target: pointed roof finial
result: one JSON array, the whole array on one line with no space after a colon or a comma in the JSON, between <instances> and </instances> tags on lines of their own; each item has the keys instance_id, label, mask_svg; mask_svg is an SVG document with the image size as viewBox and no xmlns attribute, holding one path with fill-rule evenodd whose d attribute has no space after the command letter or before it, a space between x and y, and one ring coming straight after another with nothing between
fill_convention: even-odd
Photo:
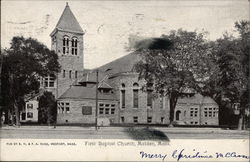
<instances>
[{"instance_id":1,"label":"pointed roof finial","mask_svg":"<svg viewBox=\"0 0 250 162\"><path fill-rule=\"evenodd\" d=\"M83 34L84 33L81 27L71 10L69 6L68 7L68 2L66 2L66 7L65 7L63 12L56 26L56 30L57 29L65 31L68 31L75 32Z\"/></svg>"},{"instance_id":2,"label":"pointed roof finial","mask_svg":"<svg viewBox=\"0 0 250 162\"><path fill-rule=\"evenodd\" d=\"M66 7L68 7L69 6L67 1L66 3Z\"/></svg>"}]
</instances>

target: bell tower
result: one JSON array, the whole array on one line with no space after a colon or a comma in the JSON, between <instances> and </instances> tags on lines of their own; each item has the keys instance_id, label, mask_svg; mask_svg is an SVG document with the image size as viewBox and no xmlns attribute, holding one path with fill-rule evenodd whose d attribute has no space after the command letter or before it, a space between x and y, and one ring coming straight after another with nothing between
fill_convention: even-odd
<instances>
[{"instance_id":1,"label":"bell tower","mask_svg":"<svg viewBox=\"0 0 250 162\"><path fill-rule=\"evenodd\" d=\"M83 37L84 33L80 25L69 7L68 3L66 3L66 6L55 28L50 35L51 37L51 49L55 51L58 55L58 60L61 66L61 71L57 75L56 83L57 89L55 94L56 98L60 97L68 88L82 76L84 66L83 65Z\"/></svg>"}]
</instances>

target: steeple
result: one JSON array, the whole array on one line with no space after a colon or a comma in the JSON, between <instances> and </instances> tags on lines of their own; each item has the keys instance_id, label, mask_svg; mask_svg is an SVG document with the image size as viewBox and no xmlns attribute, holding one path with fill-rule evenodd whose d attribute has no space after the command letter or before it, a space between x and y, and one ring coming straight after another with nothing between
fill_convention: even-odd
<instances>
[{"instance_id":1,"label":"steeple","mask_svg":"<svg viewBox=\"0 0 250 162\"><path fill-rule=\"evenodd\" d=\"M84 65L83 67L84 54L83 50L84 48L83 41L84 33L80 25L69 7L67 2L64 10L56 26L50 35L51 37L51 49L57 53L59 62L61 67L61 71L57 74L57 81L56 96L58 97L62 95L72 84L76 83L81 75L82 77Z\"/></svg>"},{"instance_id":2,"label":"steeple","mask_svg":"<svg viewBox=\"0 0 250 162\"><path fill-rule=\"evenodd\" d=\"M55 28L51 34L52 36L56 31L57 30L66 31L71 32L83 34L84 33L81 27L71 10L68 4L68 2L66 2L66 5L64 10Z\"/></svg>"}]
</instances>

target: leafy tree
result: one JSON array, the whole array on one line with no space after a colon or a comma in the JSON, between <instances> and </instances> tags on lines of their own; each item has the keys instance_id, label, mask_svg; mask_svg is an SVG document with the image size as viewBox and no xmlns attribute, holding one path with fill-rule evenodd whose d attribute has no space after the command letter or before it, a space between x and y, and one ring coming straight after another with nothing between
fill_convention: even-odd
<instances>
[{"instance_id":1,"label":"leafy tree","mask_svg":"<svg viewBox=\"0 0 250 162\"><path fill-rule=\"evenodd\" d=\"M241 110L240 115L241 119L239 123L239 128L242 128L242 118L244 115L245 109L249 107L249 66L250 44L250 21L242 21L240 22L236 22L235 25L236 29L239 34L238 38L231 36L233 35L224 34L223 38L219 39L214 43L212 53L214 57L212 74L206 82L203 90L204 94L211 96L219 105L221 109L219 110L226 110L224 109L232 110L232 103L240 103ZM225 118L225 111L221 111L220 113L223 118Z\"/></svg>"},{"instance_id":2,"label":"leafy tree","mask_svg":"<svg viewBox=\"0 0 250 162\"><path fill-rule=\"evenodd\" d=\"M49 125L56 122L57 108L56 101L54 95L50 92L45 91L43 95L39 97L39 101L38 114L39 114L38 118L38 122L43 124L47 124Z\"/></svg>"},{"instance_id":3,"label":"leafy tree","mask_svg":"<svg viewBox=\"0 0 250 162\"><path fill-rule=\"evenodd\" d=\"M198 84L210 75L207 66L210 66L210 62L206 60L211 56L209 43L204 39L205 33L190 32L180 29L177 31L171 31L169 35L164 35L160 38L158 38L143 40L136 44L135 48L137 53L141 55L142 60L138 62L135 66L136 71L139 73L139 78L143 79L147 82L146 89L148 84L153 82L155 93L159 93L164 96L168 95L170 100L170 123L171 125L174 118L174 113L177 101L179 96L183 95L183 91L188 88L197 90L199 91L200 89Z\"/></svg>"},{"instance_id":4,"label":"leafy tree","mask_svg":"<svg viewBox=\"0 0 250 162\"><path fill-rule=\"evenodd\" d=\"M2 95L4 98L4 103L5 107L11 110L15 111L16 124L19 126L20 125L19 116L19 112L24 105L24 99L27 94L36 93L39 91L39 78L47 76L48 74L55 75L59 71L60 67L58 62L58 58L57 54L53 51L49 50L46 46L36 40L31 38L17 37L13 37L10 48L6 50L6 54L3 58L2 73Z\"/></svg>"}]
</instances>

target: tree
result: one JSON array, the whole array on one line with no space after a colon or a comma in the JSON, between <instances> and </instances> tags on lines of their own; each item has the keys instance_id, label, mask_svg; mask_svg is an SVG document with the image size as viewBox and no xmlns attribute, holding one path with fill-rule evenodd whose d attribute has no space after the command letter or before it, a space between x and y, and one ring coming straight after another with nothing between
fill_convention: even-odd
<instances>
[{"instance_id":1,"label":"tree","mask_svg":"<svg viewBox=\"0 0 250 162\"><path fill-rule=\"evenodd\" d=\"M174 113L177 101L179 96L183 95L183 91L187 88L198 90L200 90L199 86L199 82L200 82L210 75L207 66L209 66L210 61L207 61L211 54L209 51L210 47L208 42L206 41L204 37L206 33L202 32L200 33L194 32L190 32L180 29L177 31L171 31L169 35L164 35L160 38L149 39L138 42L135 47L136 53L141 54L142 60L138 62L135 66L136 71L139 73L139 79L144 79L147 83L146 88L149 83L153 83L154 88L155 92L165 96L168 95L170 100L170 124L172 124L174 117Z\"/></svg>"},{"instance_id":2,"label":"tree","mask_svg":"<svg viewBox=\"0 0 250 162\"><path fill-rule=\"evenodd\" d=\"M57 54L53 51L49 50L46 46L36 40L31 38L17 37L13 37L10 48L5 50L6 54L3 58L2 73L2 91L4 99L4 103L5 107L9 110L15 110L16 125L20 125L19 117L19 113L20 109L24 106L25 95L33 93L38 93L39 89L39 81L40 77L44 77L49 74L54 75L59 71L60 67L58 62L58 58ZM13 111L11 111L13 118L14 120Z\"/></svg>"},{"instance_id":3,"label":"tree","mask_svg":"<svg viewBox=\"0 0 250 162\"><path fill-rule=\"evenodd\" d=\"M242 124L245 110L247 108L249 108L249 66L250 44L250 21L241 21L235 23L235 28L239 34L238 38L228 34L224 34L224 36L216 41L213 46L213 50L212 53L214 57L213 61L214 67L212 71L213 73L210 77L204 84L203 93L212 97L220 106L220 110L224 110L227 106L229 110L232 110L232 105L235 103L240 103L241 110L240 113L239 129L243 128ZM220 113L222 117L227 117L223 114L226 111L221 111Z\"/></svg>"},{"instance_id":4,"label":"tree","mask_svg":"<svg viewBox=\"0 0 250 162\"><path fill-rule=\"evenodd\" d=\"M57 108L56 101L54 95L50 92L45 91L43 95L39 97L39 103L38 114L39 114L38 118L38 122L41 123L45 124L45 123L49 125L56 122Z\"/></svg>"}]
</instances>

